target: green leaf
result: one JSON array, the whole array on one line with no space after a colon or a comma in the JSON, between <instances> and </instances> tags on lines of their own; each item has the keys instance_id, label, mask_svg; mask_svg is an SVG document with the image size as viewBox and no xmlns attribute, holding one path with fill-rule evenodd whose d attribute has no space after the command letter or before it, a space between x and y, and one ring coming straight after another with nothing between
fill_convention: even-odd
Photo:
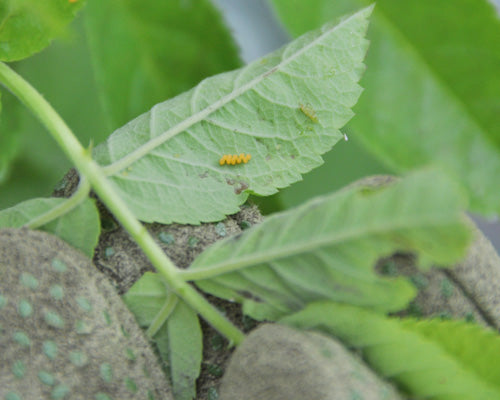
<instances>
[{"instance_id":1,"label":"green leaf","mask_svg":"<svg viewBox=\"0 0 500 400\"><path fill-rule=\"evenodd\" d=\"M314 329L329 333L339 338L349 345L361 348L365 359L381 376L394 380L413 397L441 400L487 400L500 398L500 369L497 362L500 356L500 337L492 331L462 322L452 321L419 321L390 318L353 306L329 302L319 302L308 305L304 310L285 318L280 322L304 329Z\"/></svg>"},{"instance_id":2,"label":"green leaf","mask_svg":"<svg viewBox=\"0 0 500 400\"><path fill-rule=\"evenodd\" d=\"M161 357L168 365L174 393L175 400L190 400L195 398L196 394L195 382L200 373L202 357L202 334L197 313L181 301L176 301L173 310L165 318L161 318L161 324L153 336ZM160 276L156 273L146 272L130 289L122 298L135 317L140 326L147 327L154 323L165 307L168 300L166 287Z\"/></svg>"},{"instance_id":3,"label":"green leaf","mask_svg":"<svg viewBox=\"0 0 500 400\"><path fill-rule=\"evenodd\" d=\"M166 286L158 274L151 272L145 272L143 276L138 280L134 284L122 297L126 305L135 316L138 324L142 327L148 327L152 322L164 304L167 298Z\"/></svg>"},{"instance_id":4,"label":"green leaf","mask_svg":"<svg viewBox=\"0 0 500 400\"><path fill-rule=\"evenodd\" d=\"M105 165L117 190L137 216L144 221L191 223L220 220L227 214L236 213L250 192L266 196L300 179L302 174L322 164L321 154L329 150L342 136L339 130L352 116L351 108L356 102L362 90L357 83L364 68L362 63L368 44L364 37L372 7L369 7L345 19L337 25L328 24L319 30L307 34L274 53L241 69L206 79L194 89L156 106L149 112L137 118L115 132L106 143L96 148L94 154L98 162ZM253 156L249 164L233 165L218 165L222 154L235 154L249 153Z\"/></svg>"},{"instance_id":5,"label":"green leaf","mask_svg":"<svg viewBox=\"0 0 500 400\"><path fill-rule=\"evenodd\" d=\"M161 357L168 362L173 389L174 397L177 400L190 400L196 398L196 380L200 373L202 357L202 334L197 313L183 302L179 301L166 323L162 327L154 337L155 342L159 350Z\"/></svg>"},{"instance_id":6,"label":"green leaf","mask_svg":"<svg viewBox=\"0 0 500 400\"><path fill-rule=\"evenodd\" d=\"M0 60L7 61L21 60L45 48L54 38L62 33L64 28L74 17L76 13L84 4L85 0L70 1L66 0L3 0L0 4Z\"/></svg>"},{"instance_id":7,"label":"green leaf","mask_svg":"<svg viewBox=\"0 0 500 400\"><path fill-rule=\"evenodd\" d=\"M454 2L379 0L375 10L370 34L371 46L367 61L367 72L361 82L366 89L356 109L357 116L350 126L366 147L395 171L406 171L431 162L443 164L468 190L471 209L484 214L498 214L500 210L499 194L500 190L500 103L498 96L500 89L500 20L492 5L486 0L458 0ZM369 3L367 0L312 0L307 2L295 0L272 0L286 26L296 35L319 26L322 22Z\"/></svg>"},{"instance_id":8,"label":"green leaf","mask_svg":"<svg viewBox=\"0 0 500 400\"><path fill-rule=\"evenodd\" d=\"M0 108L0 185L7 179L10 169L12 161L17 153L19 139L17 133L17 114L15 108L12 103L13 97L10 93L7 93L1 97Z\"/></svg>"},{"instance_id":9,"label":"green leaf","mask_svg":"<svg viewBox=\"0 0 500 400\"><path fill-rule=\"evenodd\" d=\"M105 0L91 0L85 12L87 31L95 69L108 119L109 131L117 128L150 108L157 103L187 90L204 78L229 69L237 68L240 64L235 45L218 12L209 0L199 0L195 2L144 0L115 1Z\"/></svg>"},{"instance_id":10,"label":"green leaf","mask_svg":"<svg viewBox=\"0 0 500 400\"><path fill-rule=\"evenodd\" d=\"M98 211L93 200L88 197L85 201L61 217L39 228L41 230L54 234L92 258L93 256L100 232L100 223ZM66 201L66 199L54 198L39 198L25 201L5 210L0 210L0 227L22 227L37 217L47 212Z\"/></svg>"},{"instance_id":11,"label":"green leaf","mask_svg":"<svg viewBox=\"0 0 500 400\"><path fill-rule=\"evenodd\" d=\"M398 310L405 307L415 294L411 284L404 279L389 279L375 273L374 267L378 259L400 250L416 252L425 266L433 262L445 265L457 261L464 255L470 233L461 216L464 205L459 192L443 173L425 171L410 176L400 182L377 190L360 187L352 187L311 201L300 207L273 216L239 236L215 243L201 254L185 272L201 289L217 296L242 302L246 313L257 319L272 319L303 308L309 302L327 299L361 306L384 312Z\"/></svg>"}]
</instances>

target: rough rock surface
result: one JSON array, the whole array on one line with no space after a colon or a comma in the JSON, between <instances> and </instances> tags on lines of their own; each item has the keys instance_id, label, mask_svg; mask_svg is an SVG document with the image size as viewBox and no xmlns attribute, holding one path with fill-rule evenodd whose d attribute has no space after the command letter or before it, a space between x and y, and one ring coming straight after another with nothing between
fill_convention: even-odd
<instances>
[{"instance_id":1,"label":"rough rock surface","mask_svg":"<svg viewBox=\"0 0 500 400\"><path fill-rule=\"evenodd\" d=\"M110 400L142 399L173 400L169 385L146 338L108 280L81 254L56 237L42 232L23 229L3 229L0 233L0 399L33 399Z\"/></svg>"},{"instance_id":2,"label":"rough rock surface","mask_svg":"<svg viewBox=\"0 0 500 400\"><path fill-rule=\"evenodd\" d=\"M253 331L233 354L226 374L223 379L220 394L220 400L300 400L308 399L321 400L341 400L352 399L375 400L392 400L401 399L395 389L378 377L355 355L347 350L342 344L331 338L314 332L303 332L277 324L265 324Z\"/></svg>"}]
</instances>

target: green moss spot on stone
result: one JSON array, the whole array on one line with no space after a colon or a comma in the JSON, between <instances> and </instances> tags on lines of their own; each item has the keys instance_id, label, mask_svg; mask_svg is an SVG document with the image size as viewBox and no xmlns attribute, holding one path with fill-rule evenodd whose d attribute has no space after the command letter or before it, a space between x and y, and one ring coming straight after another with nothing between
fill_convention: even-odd
<instances>
[{"instance_id":1,"label":"green moss spot on stone","mask_svg":"<svg viewBox=\"0 0 500 400\"><path fill-rule=\"evenodd\" d=\"M12 336L14 340L15 341L20 345L23 347L30 347L31 343L30 339L26 333L21 331L16 331Z\"/></svg>"},{"instance_id":2,"label":"green moss spot on stone","mask_svg":"<svg viewBox=\"0 0 500 400\"><path fill-rule=\"evenodd\" d=\"M444 320L447 320L452 319L452 315L448 312L447 311L443 311L438 314L438 317Z\"/></svg>"},{"instance_id":3,"label":"green moss spot on stone","mask_svg":"<svg viewBox=\"0 0 500 400\"><path fill-rule=\"evenodd\" d=\"M208 373L216 377L220 377L222 376L224 371L223 370L219 365L213 364L207 364L207 369Z\"/></svg>"},{"instance_id":4,"label":"green moss spot on stone","mask_svg":"<svg viewBox=\"0 0 500 400\"><path fill-rule=\"evenodd\" d=\"M56 300L61 300L64 296L64 290L62 286L60 285L54 284L56 285L52 285L49 290L50 295Z\"/></svg>"},{"instance_id":5,"label":"green moss spot on stone","mask_svg":"<svg viewBox=\"0 0 500 400\"><path fill-rule=\"evenodd\" d=\"M125 384L127 389L133 393L137 392L137 386L134 380L128 377L125 380Z\"/></svg>"},{"instance_id":6,"label":"green moss spot on stone","mask_svg":"<svg viewBox=\"0 0 500 400\"><path fill-rule=\"evenodd\" d=\"M129 338L130 336L130 335L126 329L125 329L123 325L120 326L121 330L121 331L124 337Z\"/></svg>"},{"instance_id":7,"label":"green moss spot on stone","mask_svg":"<svg viewBox=\"0 0 500 400\"><path fill-rule=\"evenodd\" d=\"M58 384L53 390L51 394L51 398L54 400L59 400L63 399L68 395L70 391L69 387L63 384Z\"/></svg>"},{"instance_id":8,"label":"green moss spot on stone","mask_svg":"<svg viewBox=\"0 0 500 400\"><path fill-rule=\"evenodd\" d=\"M212 349L216 351L222 349L224 345L224 339L221 335L217 334L216 334L212 337L211 341Z\"/></svg>"},{"instance_id":9,"label":"green moss spot on stone","mask_svg":"<svg viewBox=\"0 0 500 400\"><path fill-rule=\"evenodd\" d=\"M427 287L428 285L428 279L422 274L418 273L414 275L410 277L410 279L414 286L418 289L423 289Z\"/></svg>"},{"instance_id":10,"label":"green moss spot on stone","mask_svg":"<svg viewBox=\"0 0 500 400\"><path fill-rule=\"evenodd\" d=\"M83 320L77 320L75 323L75 331L78 333L76 334L85 335L92 333L93 327Z\"/></svg>"},{"instance_id":11,"label":"green moss spot on stone","mask_svg":"<svg viewBox=\"0 0 500 400\"><path fill-rule=\"evenodd\" d=\"M420 305L414 301L411 301L407 309L409 315L412 316L417 317L421 317L422 315L422 309Z\"/></svg>"},{"instance_id":12,"label":"green moss spot on stone","mask_svg":"<svg viewBox=\"0 0 500 400\"><path fill-rule=\"evenodd\" d=\"M104 218L102 219L101 220L101 226L104 231L110 231L116 229L118 226L115 221L111 218Z\"/></svg>"},{"instance_id":13,"label":"green moss spot on stone","mask_svg":"<svg viewBox=\"0 0 500 400\"><path fill-rule=\"evenodd\" d=\"M94 396L95 400L112 400L112 397L104 393L100 392Z\"/></svg>"},{"instance_id":14,"label":"green moss spot on stone","mask_svg":"<svg viewBox=\"0 0 500 400\"><path fill-rule=\"evenodd\" d=\"M450 298L453 294L454 290L454 287L452 283L449 279L445 278L441 281L440 289L442 296L446 299Z\"/></svg>"},{"instance_id":15,"label":"green moss spot on stone","mask_svg":"<svg viewBox=\"0 0 500 400\"><path fill-rule=\"evenodd\" d=\"M28 300L24 299L21 299L18 305L18 313L19 313L21 317L26 318L32 315L33 311L33 308L31 304Z\"/></svg>"},{"instance_id":16,"label":"green moss spot on stone","mask_svg":"<svg viewBox=\"0 0 500 400\"><path fill-rule=\"evenodd\" d=\"M363 400L363 398L361 394L358 391L354 390L350 392L350 400Z\"/></svg>"},{"instance_id":17,"label":"green moss spot on stone","mask_svg":"<svg viewBox=\"0 0 500 400\"><path fill-rule=\"evenodd\" d=\"M396 276L398 272L397 269L395 262L392 260L387 260L382 266L381 264L380 270L383 275L392 276Z\"/></svg>"},{"instance_id":18,"label":"green moss spot on stone","mask_svg":"<svg viewBox=\"0 0 500 400\"><path fill-rule=\"evenodd\" d=\"M216 224L215 229L216 232L219 236L224 237L228 234L227 233L225 225L223 222L218 222L220 223Z\"/></svg>"},{"instance_id":19,"label":"green moss spot on stone","mask_svg":"<svg viewBox=\"0 0 500 400\"><path fill-rule=\"evenodd\" d=\"M475 318L474 314L471 312L469 312L465 314L465 320L468 322L474 322L476 321Z\"/></svg>"},{"instance_id":20,"label":"green moss spot on stone","mask_svg":"<svg viewBox=\"0 0 500 400\"><path fill-rule=\"evenodd\" d=\"M78 296L75 300L79 306L83 311L88 312L92 311L92 305L90 301L86 298L82 296Z\"/></svg>"},{"instance_id":21,"label":"green moss spot on stone","mask_svg":"<svg viewBox=\"0 0 500 400\"><path fill-rule=\"evenodd\" d=\"M47 341L43 342L42 347L44 353L49 359L53 360L57 357L58 349L57 345L55 342L51 341Z\"/></svg>"},{"instance_id":22,"label":"green moss spot on stone","mask_svg":"<svg viewBox=\"0 0 500 400\"><path fill-rule=\"evenodd\" d=\"M51 264L53 269L58 272L63 273L67 271L67 265L62 261L57 258L54 258Z\"/></svg>"},{"instance_id":23,"label":"green moss spot on stone","mask_svg":"<svg viewBox=\"0 0 500 400\"><path fill-rule=\"evenodd\" d=\"M21 396L14 392L8 392L5 396L5 400L22 400Z\"/></svg>"},{"instance_id":24,"label":"green moss spot on stone","mask_svg":"<svg viewBox=\"0 0 500 400\"><path fill-rule=\"evenodd\" d=\"M86 354L82 352L78 351L73 351L69 353L69 358L71 363L76 366L79 367L85 366L88 362L88 358Z\"/></svg>"},{"instance_id":25,"label":"green moss spot on stone","mask_svg":"<svg viewBox=\"0 0 500 400\"><path fill-rule=\"evenodd\" d=\"M151 375L149 370L147 366L145 364L143 367L143 373L145 377L150 378Z\"/></svg>"},{"instance_id":26,"label":"green moss spot on stone","mask_svg":"<svg viewBox=\"0 0 500 400\"><path fill-rule=\"evenodd\" d=\"M211 387L207 390L207 400L217 400L219 397L218 393L216 389L217 388Z\"/></svg>"},{"instance_id":27,"label":"green moss spot on stone","mask_svg":"<svg viewBox=\"0 0 500 400\"><path fill-rule=\"evenodd\" d=\"M245 220L239 223L240 228L243 230L245 230L251 227L252 226L250 222Z\"/></svg>"},{"instance_id":28,"label":"green moss spot on stone","mask_svg":"<svg viewBox=\"0 0 500 400\"><path fill-rule=\"evenodd\" d=\"M147 393L148 397L148 400L156 400L154 395L152 391L150 390L149 389Z\"/></svg>"},{"instance_id":29,"label":"green moss spot on stone","mask_svg":"<svg viewBox=\"0 0 500 400\"><path fill-rule=\"evenodd\" d=\"M0 309L2 309L7 303L7 298L4 296L0 294Z\"/></svg>"},{"instance_id":30,"label":"green moss spot on stone","mask_svg":"<svg viewBox=\"0 0 500 400\"><path fill-rule=\"evenodd\" d=\"M199 240L199 239L194 236L190 236L188 239L188 246L192 248L196 246L198 244Z\"/></svg>"},{"instance_id":31,"label":"green moss spot on stone","mask_svg":"<svg viewBox=\"0 0 500 400\"><path fill-rule=\"evenodd\" d=\"M136 357L132 349L130 348L126 348L125 350L125 354L128 360L129 359L131 361L135 361L136 359Z\"/></svg>"},{"instance_id":32,"label":"green moss spot on stone","mask_svg":"<svg viewBox=\"0 0 500 400\"><path fill-rule=\"evenodd\" d=\"M115 251L113 247L106 247L104 251L104 254L105 258L110 258L115 255Z\"/></svg>"},{"instance_id":33,"label":"green moss spot on stone","mask_svg":"<svg viewBox=\"0 0 500 400\"><path fill-rule=\"evenodd\" d=\"M170 245L175 243L175 239L173 235L169 233L164 232L160 232L158 235L159 240L163 243Z\"/></svg>"},{"instance_id":34,"label":"green moss spot on stone","mask_svg":"<svg viewBox=\"0 0 500 400\"><path fill-rule=\"evenodd\" d=\"M24 363L20 360L16 361L15 361L12 366L12 372L16 378L20 379L24 377L26 369L26 367Z\"/></svg>"},{"instance_id":35,"label":"green moss spot on stone","mask_svg":"<svg viewBox=\"0 0 500 400\"><path fill-rule=\"evenodd\" d=\"M112 321L110 315L107 311L103 311L103 314L105 321L107 325L111 325Z\"/></svg>"},{"instance_id":36,"label":"green moss spot on stone","mask_svg":"<svg viewBox=\"0 0 500 400\"><path fill-rule=\"evenodd\" d=\"M22 285L30 289L37 289L39 285L38 279L34 276L32 274L23 272L21 275L19 280L21 285Z\"/></svg>"},{"instance_id":37,"label":"green moss spot on stone","mask_svg":"<svg viewBox=\"0 0 500 400\"><path fill-rule=\"evenodd\" d=\"M53 375L45 371L41 371L38 373L38 377L40 381L44 384L48 386L52 386L54 384L55 380Z\"/></svg>"},{"instance_id":38,"label":"green moss spot on stone","mask_svg":"<svg viewBox=\"0 0 500 400\"><path fill-rule=\"evenodd\" d=\"M59 329L63 328L65 324L63 319L59 314L54 311L46 311L44 314L44 319L47 324L55 328Z\"/></svg>"},{"instance_id":39,"label":"green moss spot on stone","mask_svg":"<svg viewBox=\"0 0 500 400\"><path fill-rule=\"evenodd\" d=\"M113 378L113 374L111 365L108 363L102 363L100 366L100 377L106 382L111 382Z\"/></svg>"}]
</instances>

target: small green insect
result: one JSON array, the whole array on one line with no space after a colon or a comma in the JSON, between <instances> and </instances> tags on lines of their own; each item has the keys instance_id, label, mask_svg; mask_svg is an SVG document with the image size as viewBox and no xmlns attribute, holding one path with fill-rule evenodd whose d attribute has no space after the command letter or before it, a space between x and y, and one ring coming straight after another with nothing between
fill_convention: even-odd
<instances>
[{"instance_id":1,"label":"small green insect","mask_svg":"<svg viewBox=\"0 0 500 400\"><path fill-rule=\"evenodd\" d=\"M313 108L309 105L300 104L299 109L300 107L300 111L305 115L314 123L318 123L318 118Z\"/></svg>"}]
</instances>

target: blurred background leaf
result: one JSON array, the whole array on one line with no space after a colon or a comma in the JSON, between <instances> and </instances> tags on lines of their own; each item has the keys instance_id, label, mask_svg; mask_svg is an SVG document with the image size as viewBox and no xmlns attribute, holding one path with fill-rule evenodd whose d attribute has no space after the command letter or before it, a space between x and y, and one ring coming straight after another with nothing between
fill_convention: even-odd
<instances>
[{"instance_id":1,"label":"blurred background leaf","mask_svg":"<svg viewBox=\"0 0 500 400\"><path fill-rule=\"evenodd\" d=\"M73 19L77 11L84 5L85 0L70 1L66 0L3 0L0 4L0 61L11 61L23 59L43 49L56 37L62 34L66 25Z\"/></svg>"},{"instance_id":2,"label":"blurred background leaf","mask_svg":"<svg viewBox=\"0 0 500 400\"><path fill-rule=\"evenodd\" d=\"M145 0L90 0L86 12L86 24L93 63L106 116L109 132L123 125L133 118L149 109L154 105L189 89L206 77L239 67L241 63L231 36L219 13L208 0L183 0L167 1Z\"/></svg>"}]
</instances>

